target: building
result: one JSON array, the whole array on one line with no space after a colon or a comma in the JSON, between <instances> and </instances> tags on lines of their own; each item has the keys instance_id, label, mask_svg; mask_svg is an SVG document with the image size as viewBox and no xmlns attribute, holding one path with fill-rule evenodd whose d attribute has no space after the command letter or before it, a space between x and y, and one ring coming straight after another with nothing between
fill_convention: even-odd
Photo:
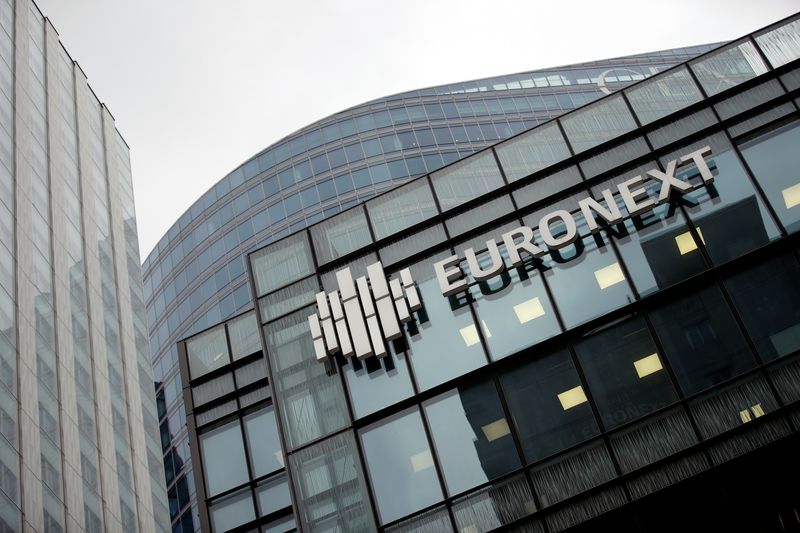
<instances>
[{"instance_id":1,"label":"building","mask_svg":"<svg viewBox=\"0 0 800 533\"><path fill-rule=\"evenodd\" d=\"M43 532L166 531L169 527L149 356L128 149L109 112L92 91L83 72L64 49L53 26L30 0L1 0L0 15L0 532L35 531Z\"/></svg>"},{"instance_id":2,"label":"building","mask_svg":"<svg viewBox=\"0 0 800 533\"><path fill-rule=\"evenodd\" d=\"M195 500L175 342L250 307L243 254L392 188L560 114L710 49L710 45L672 50L429 88L391 96L356 106L308 126L265 149L221 180L189 209L168 232L144 263L144 281L154 367L159 401L164 458L173 522L181 522L185 532L200 526L190 513Z\"/></svg>"},{"instance_id":3,"label":"building","mask_svg":"<svg viewBox=\"0 0 800 533\"><path fill-rule=\"evenodd\" d=\"M288 235L246 255L253 308L177 343L201 524L209 531L350 531L479 532L502 528L513 531L783 531L800 529L797 477L800 412L800 154L800 15L796 15L530 129Z\"/></svg>"}]
</instances>

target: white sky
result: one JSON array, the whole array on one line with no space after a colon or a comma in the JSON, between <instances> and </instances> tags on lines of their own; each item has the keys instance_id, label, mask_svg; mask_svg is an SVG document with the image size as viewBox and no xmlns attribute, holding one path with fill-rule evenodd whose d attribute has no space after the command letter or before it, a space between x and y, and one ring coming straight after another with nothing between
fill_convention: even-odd
<instances>
[{"instance_id":1,"label":"white sky","mask_svg":"<svg viewBox=\"0 0 800 533\"><path fill-rule=\"evenodd\" d=\"M432 85L736 38L799 10L798 0L641 0L600 2L589 0L406 0L400 1L360 0L36 0L43 13L50 18L69 52L79 62L96 93L114 115L118 128L130 146L142 260L184 211L219 179L269 144L318 119L360 103L386 95Z\"/></svg>"}]
</instances>

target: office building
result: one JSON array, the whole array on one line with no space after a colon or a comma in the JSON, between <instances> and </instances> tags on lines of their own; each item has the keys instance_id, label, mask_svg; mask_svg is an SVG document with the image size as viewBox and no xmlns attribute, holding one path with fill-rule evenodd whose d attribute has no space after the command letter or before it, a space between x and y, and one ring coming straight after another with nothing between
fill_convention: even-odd
<instances>
[{"instance_id":1,"label":"office building","mask_svg":"<svg viewBox=\"0 0 800 533\"><path fill-rule=\"evenodd\" d=\"M0 5L0 531L77 532L167 531L169 527L147 337L128 147L115 127L113 118L88 85L86 77L61 44L53 26L30 0L1 0Z\"/></svg>"},{"instance_id":2,"label":"office building","mask_svg":"<svg viewBox=\"0 0 800 533\"><path fill-rule=\"evenodd\" d=\"M800 528L797 480L800 407L800 109L800 17L796 15L545 122L252 251L246 257L252 308L177 343L201 524L211 531L327 531L482 532L501 528L512 531L786 531Z\"/></svg>"},{"instance_id":3,"label":"office building","mask_svg":"<svg viewBox=\"0 0 800 533\"><path fill-rule=\"evenodd\" d=\"M176 341L251 307L242 254L337 213L412 178L431 171L560 114L709 50L711 46L699 46L459 83L398 94L359 105L316 122L266 148L230 173L186 211L157 245L144 264L145 293L159 406L166 477L174 523L189 532L200 525L190 512L195 503L176 349Z\"/></svg>"}]
</instances>

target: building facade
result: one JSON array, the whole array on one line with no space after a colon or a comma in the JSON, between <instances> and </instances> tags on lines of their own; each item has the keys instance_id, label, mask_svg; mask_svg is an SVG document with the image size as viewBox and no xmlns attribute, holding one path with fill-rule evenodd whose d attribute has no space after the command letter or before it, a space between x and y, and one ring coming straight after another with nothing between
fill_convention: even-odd
<instances>
[{"instance_id":1,"label":"building facade","mask_svg":"<svg viewBox=\"0 0 800 533\"><path fill-rule=\"evenodd\" d=\"M800 409L800 211L800 16L794 16L569 112L247 254L247 265L253 309L177 343L202 526L208 531L340 531L481 532L502 528L515 531L672 531L682 528L734 531L786 531L800 528L797 480Z\"/></svg>"},{"instance_id":2,"label":"building facade","mask_svg":"<svg viewBox=\"0 0 800 533\"><path fill-rule=\"evenodd\" d=\"M176 341L229 317L251 306L242 254L337 213L408 180L442 166L641 79L709 50L710 46L698 46L447 85L398 94L356 106L308 126L265 149L225 177L192 206L167 233L144 263L145 293L161 421L167 481L173 518L186 531L193 529L191 510L194 498L176 349Z\"/></svg>"},{"instance_id":3,"label":"building facade","mask_svg":"<svg viewBox=\"0 0 800 533\"><path fill-rule=\"evenodd\" d=\"M0 13L0 532L35 531L43 532L166 531L169 527L149 357L128 148L114 125L114 119L88 86L86 76L63 48L52 25L30 0L1 0Z\"/></svg>"}]
</instances>

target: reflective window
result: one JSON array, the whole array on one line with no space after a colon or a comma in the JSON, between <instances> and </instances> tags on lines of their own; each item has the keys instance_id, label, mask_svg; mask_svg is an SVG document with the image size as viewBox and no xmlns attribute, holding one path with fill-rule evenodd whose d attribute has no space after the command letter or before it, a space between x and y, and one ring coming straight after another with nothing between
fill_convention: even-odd
<instances>
[{"instance_id":1,"label":"reflective window","mask_svg":"<svg viewBox=\"0 0 800 533\"><path fill-rule=\"evenodd\" d=\"M583 179L578 171L578 167L568 167L563 170L538 179L532 183L513 192L511 194L519 207L524 207L535 203L563 190L568 187L580 183Z\"/></svg>"},{"instance_id":2,"label":"reflective window","mask_svg":"<svg viewBox=\"0 0 800 533\"><path fill-rule=\"evenodd\" d=\"M762 360L767 361L790 354L800 349L800 271L800 267L793 256L784 256L763 262L749 270L731 277L725 283L737 310Z\"/></svg>"},{"instance_id":3,"label":"reflective window","mask_svg":"<svg viewBox=\"0 0 800 533\"><path fill-rule=\"evenodd\" d=\"M381 523L387 523L431 505L442 499L442 494L432 454L428 444L420 414L415 407L392 416L362 430L360 435L368 473L371 481Z\"/></svg>"},{"instance_id":4,"label":"reflective window","mask_svg":"<svg viewBox=\"0 0 800 533\"><path fill-rule=\"evenodd\" d=\"M720 292L716 287L709 287L656 310L651 315L653 324L675 374L684 393L689 395L727 380L753 367L755 361Z\"/></svg>"},{"instance_id":5,"label":"reflective window","mask_svg":"<svg viewBox=\"0 0 800 533\"><path fill-rule=\"evenodd\" d=\"M507 194L489 201L458 215L449 218L445 222L448 232L451 237L455 237L477 227L495 220L514 211L514 207L510 197Z\"/></svg>"},{"instance_id":6,"label":"reflective window","mask_svg":"<svg viewBox=\"0 0 800 533\"><path fill-rule=\"evenodd\" d=\"M262 321L267 322L296 309L310 304L314 302L316 293L319 291L319 285L316 277L310 277L306 279L272 293L260 299L259 304Z\"/></svg>"},{"instance_id":7,"label":"reflective window","mask_svg":"<svg viewBox=\"0 0 800 533\"><path fill-rule=\"evenodd\" d=\"M248 443L253 474L256 478L277 470L284 468L282 451L273 407L271 406L244 417L244 425Z\"/></svg>"},{"instance_id":8,"label":"reflective window","mask_svg":"<svg viewBox=\"0 0 800 533\"><path fill-rule=\"evenodd\" d=\"M308 241L306 231L297 234L282 240L254 253L251 257L252 267L258 296L264 294L310 274L314 271L314 266L310 247Z\"/></svg>"},{"instance_id":9,"label":"reflective window","mask_svg":"<svg viewBox=\"0 0 800 533\"><path fill-rule=\"evenodd\" d=\"M432 193L426 179L422 179L391 191L367 203L367 208L377 240L398 232L434 216L437 212Z\"/></svg>"},{"instance_id":10,"label":"reflective window","mask_svg":"<svg viewBox=\"0 0 800 533\"><path fill-rule=\"evenodd\" d=\"M607 97L596 103L576 111L560 119L566 134L575 153L579 153L617 137L636 128L636 123L621 95Z\"/></svg>"},{"instance_id":11,"label":"reflective window","mask_svg":"<svg viewBox=\"0 0 800 533\"><path fill-rule=\"evenodd\" d=\"M577 344L575 348L589 387L606 429L611 429L623 423L646 415L676 400L677 395L659 354L643 320L636 318L607 329Z\"/></svg>"},{"instance_id":12,"label":"reflective window","mask_svg":"<svg viewBox=\"0 0 800 533\"><path fill-rule=\"evenodd\" d=\"M211 371L222 367L230 363L230 360L224 326L218 326L210 330L194 337L186 342L186 347L191 378L195 379Z\"/></svg>"},{"instance_id":13,"label":"reflective window","mask_svg":"<svg viewBox=\"0 0 800 533\"><path fill-rule=\"evenodd\" d=\"M586 395L568 352L560 351L539 358L502 376L501 381L510 412L528 462L533 462L553 454L596 435L599 431Z\"/></svg>"},{"instance_id":14,"label":"reflective window","mask_svg":"<svg viewBox=\"0 0 800 533\"><path fill-rule=\"evenodd\" d=\"M494 382L489 381L457 388L427 401L423 405L449 494L456 494L502 475L520 466L520 462L505 414L497 394Z\"/></svg>"},{"instance_id":15,"label":"reflective window","mask_svg":"<svg viewBox=\"0 0 800 533\"><path fill-rule=\"evenodd\" d=\"M360 359L353 357L348 359L348 363L343 369L355 418L365 416L413 395L413 389L405 355L391 353L381 358L371 357Z\"/></svg>"},{"instance_id":16,"label":"reflective window","mask_svg":"<svg viewBox=\"0 0 800 533\"><path fill-rule=\"evenodd\" d=\"M405 324L406 337L392 344L392 351L406 352L413 368L419 390L424 390L470 371L487 363L480 340L477 327L473 320L469 306L463 294L449 297L443 297L431 265L447 255L438 255L424 260L411 267L412 278L416 281L423 307L412 315L413 319ZM443 345L452 349L443 350Z\"/></svg>"},{"instance_id":17,"label":"reflective window","mask_svg":"<svg viewBox=\"0 0 800 533\"><path fill-rule=\"evenodd\" d=\"M250 312L227 323L228 333L230 338L232 355L233 359L236 360L261 350L261 344L259 336L259 330L255 314L254 312Z\"/></svg>"},{"instance_id":18,"label":"reflective window","mask_svg":"<svg viewBox=\"0 0 800 533\"><path fill-rule=\"evenodd\" d=\"M218 494L248 481L249 477L245 457L240 424L238 419L225 425L200 435L199 440L206 478L206 490L209 497Z\"/></svg>"},{"instance_id":19,"label":"reflective window","mask_svg":"<svg viewBox=\"0 0 800 533\"><path fill-rule=\"evenodd\" d=\"M800 154L797 149L800 144L800 122L795 121L746 143L740 147L744 158L787 231L791 233L800 231L800 174L796 171L800 165Z\"/></svg>"},{"instance_id":20,"label":"reflective window","mask_svg":"<svg viewBox=\"0 0 800 533\"><path fill-rule=\"evenodd\" d=\"M311 233L318 262L321 264L343 256L368 244L372 241L363 207L359 207L347 211L312 227Z\"/></svg>"},{"instance_id":21,"label":"reflective window","mask_svg":"<svg viewBox=\"0 0 800 533\"><path fill-rule=\"evenodd\" d=\"M220 533L227 531L235 527L255 519L255 515L253 505L252 494L249 488L244 489L220 499L211 505L209 511L210 517L214 531Z\"/></svg>"},{"instance_id":22,"label":"reflective window","mask_svg":"<svg viewBox=\"0 0 800 533\"><path fill-rule=\"evenodd\" d=\"M282 509L291 505L291 499L289 491L288 482L284 474L275 478L266 480L258 484L255 491L259 509L259 516L264 516Z\"/></svg>"},{"instance_id":23,"label":"reflective window","mask_svg":"<svg viewBox=\"0 0 800 533\"><path fill-rule=\"evenodd\" d=\"M464 161L456 163L431 175L431 180L442 211L446 211L498 188L503 185L503 180L493 154L490 150L472 157Z\"/></svg>"},{"instance_id":24,"label":"reflective window","mask_svg":"<svg viewBox=\"0 0 800 533\"><path fill-rule=\"evenodd\" d=\"M684 195L685 205L690 218L696 227L711 258L716 263L723 263L759 247L780 236L779 231L759 196L740 161L723 134L718 134L678 150L661 159L662 165L705 146L710 146L712 153L704 158L714 177L713 183L703 185L699 172L694 164L679 166L675 177L690 181L697 189Z\"/></svg>"},{"instance_id":25,"label":"reflective window","mask_svg":"<svg viewBox=\"0 0 800 533\"><path fill-rule=\"evenodd\" d=\"M515 181L565 159L571 155L557 124L553 122L550 124L542 126L499 145L496 148L497 154L506 176L509 181Z\"/></svg>"},{"instance_id":26,"label":"reflective window","mask_svg":"<svg viewBox=\"0 0 800 533\"><path fill-rule=\"evenodd\" d=\"M685 66L649 80L625 91L631 106L642 124L647 124L702 100L702 96Z\"/></svg>"},{"instance_id":27,"label":"reflective window","mask_svg":"<svg viewBox=\"0 0 800 533\"><path fill-rule=\"evenodd\" d=\"M755 37L757 43L768 59L772 66L776 68L792 61L800 56L800 19L796 19L784 25Z\"/></svg>"},{"instance_id":28,"label":"reflective window","mask_svg":"<svg viewBox=\"0 0 800 533\"><path fill-rule=\"evenodd\" d=\"M698 80L708 95L712 96L766 72L767 68L752 42L746 41L738 45L734 45L718 52L714 52L690 64Z\"/></svg>"}]
</instances>

